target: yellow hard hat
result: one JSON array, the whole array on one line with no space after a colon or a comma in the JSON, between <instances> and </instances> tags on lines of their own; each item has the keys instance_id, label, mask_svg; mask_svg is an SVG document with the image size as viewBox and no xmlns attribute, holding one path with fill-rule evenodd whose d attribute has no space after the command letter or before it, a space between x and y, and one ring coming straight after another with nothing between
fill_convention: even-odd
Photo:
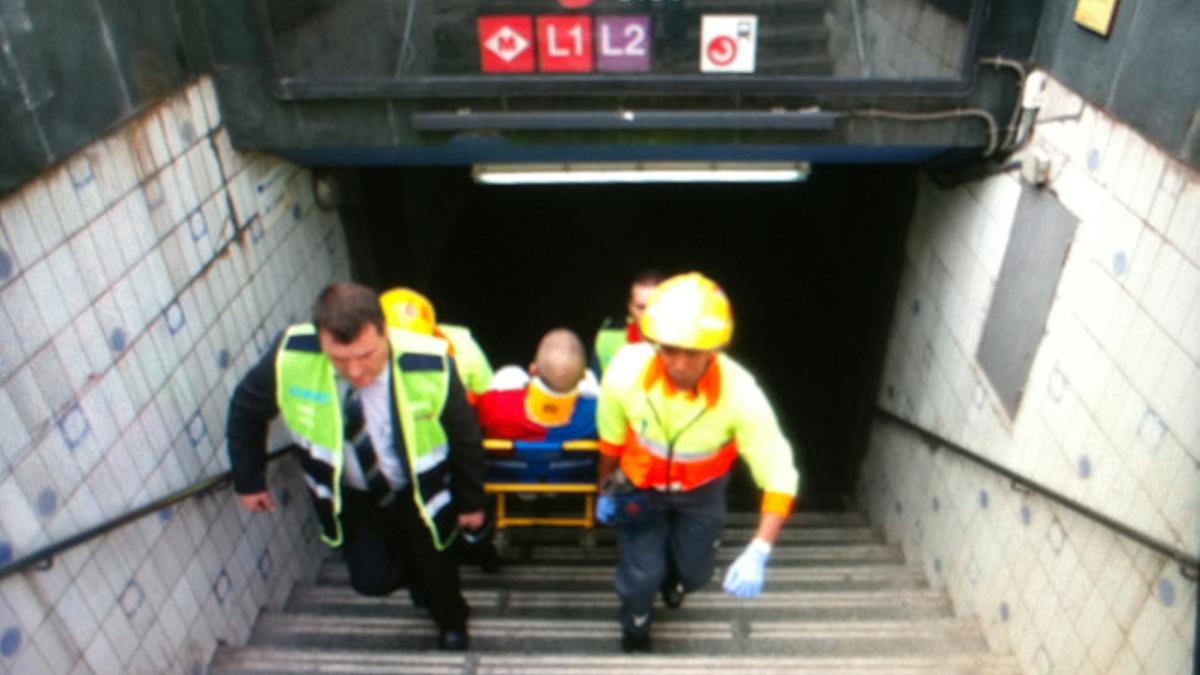
<instances>
[{"instance_id":1,"label":"yellow hard hat","mask_svg":"<svg viewBox=\"0 0 1200 675\"><path fill-rule=\"evenodd\" d=\"M427 298L415 290L403 287L396 287L380 295L380 300L387 324L390 328L396 328L429 335L433 335L436 327L436 318L433 306Z\"/></svg>"},{"instance_id":2,"label":"yellow hard hat","mask_svg":"<svg viewBox=\"0 0 1200 675\"><path fill-rule=\"evenodd\" d=\"M730 305L726 295L716 283L696 271L674 276L661 283L650 296L647 307L640 320L641 333L651 340L663 344L690 349L715 350L726 346L732 337L733 323Z\"/></svg>"}]
</instances>

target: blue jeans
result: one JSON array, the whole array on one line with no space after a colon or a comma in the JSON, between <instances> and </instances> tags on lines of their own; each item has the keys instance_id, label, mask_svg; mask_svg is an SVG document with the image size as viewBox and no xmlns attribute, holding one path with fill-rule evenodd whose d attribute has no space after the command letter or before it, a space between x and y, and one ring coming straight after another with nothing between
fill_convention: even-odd
<instances>
[{"instance_id":1,"label":"blue jeans","mask_svg":"<svg viewBox=\"0 0 1200 675\"><path fill-rule=\"evenodd\" d=\"M720 536L726 520L726 491L728 475L688 492L669 493L647 490L652 516L644 523L621 526L618 531L619 557L614 579L616 591L621 601L620 620L624 631L641 635L649 631L654 600L669 572L677 576L686 593L701 588L711 579Z\"/></svg>"}]
</instances>

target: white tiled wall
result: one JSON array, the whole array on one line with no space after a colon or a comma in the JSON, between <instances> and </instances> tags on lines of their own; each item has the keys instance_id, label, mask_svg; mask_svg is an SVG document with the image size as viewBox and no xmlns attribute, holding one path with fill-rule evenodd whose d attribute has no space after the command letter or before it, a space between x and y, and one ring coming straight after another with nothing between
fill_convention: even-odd
<instances>
[{"instance_id":1,"label":"white tiled wall","mask_svg":"<svg viewBox=\"0 0 1200 675\"><path fill-rule=\"evenodd\" d=\"M194 84L0 202L0 536L0 564L228 469L223 437L228 396L240 378L287 322L307 317L312 300L323 285L349 275L344 238L337 216L314 206L309 172L268 156L235 152L222 126L211 81ZM238 509L227 488L159 512L63 555L49 570L27 572L0 581L0 673L201 673L219 640L242 643L261 607L280 604L296 579L310 574L321 550L302 481L288 461L272 467L271 484L286 505L275 515L250 517Z\"/></svg>"},{"instance_id":2,"label":"white tiled wall","mask_svg":"<svg viewBox=\"0 0 1200 675\"><path fill-rule=\"evenodd\" d=\"M946 191L926 182L914 217L878 403L883 407L1112 518L1194 556L1200 552L1200 174L1157 150L1135 133L1051 79L1034 139L1023 154L1050 161L1049 191L1080 221L1019 409L1010 419L974 358L1021 190L1018 174L1005 174ZM874 430L858 496L876 522L950 592L960 613L978 615L996 649L1012 650L1030 673L1189 673L1195 648L1196 582L1183 577L1177 564L1040 497L1020 493L997 475L945 452L933 452L900 428L881 421Z\"/></svg>"}]
</instances>

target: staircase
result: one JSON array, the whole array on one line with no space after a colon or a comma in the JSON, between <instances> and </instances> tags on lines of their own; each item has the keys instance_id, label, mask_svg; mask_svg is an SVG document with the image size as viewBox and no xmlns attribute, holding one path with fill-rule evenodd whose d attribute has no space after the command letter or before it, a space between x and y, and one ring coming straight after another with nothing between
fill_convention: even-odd
<instances>
[{"instance_id":1,"label":"staircase","mask_svg":"<svg viewBox=\"0 0 1200 675\"><path fill-rule=\"evenodd\" d=\"M444 653L435 650L435 627L425 612L414 608L403 590L383 599L358 596L348 587L344 565L332 558L313 585L296 587L284 611L261 614L247 646L218 650L209 673L228 675L318 673L588 674L765 673L1020 673L1014 658L990 652L976 621L955 617L945 592L931 590L920 567L906 564L898 547L885 544L860 515L853 513L800 513L793 517L771 556L765 593L755 600L739 600L721 592L719 576L753 534L756 514L732 514L719 555L716 579L705 589L687 596L679 610L656 606L652 654L626 655L619 652L618 601L611 583L616 556L614 532L604 529L581 539L578 530L510 529L503 552L507 565L494 575L466 566L462 570L465 594L472 608L470 652Z\"/></svg>"}]
</instances>

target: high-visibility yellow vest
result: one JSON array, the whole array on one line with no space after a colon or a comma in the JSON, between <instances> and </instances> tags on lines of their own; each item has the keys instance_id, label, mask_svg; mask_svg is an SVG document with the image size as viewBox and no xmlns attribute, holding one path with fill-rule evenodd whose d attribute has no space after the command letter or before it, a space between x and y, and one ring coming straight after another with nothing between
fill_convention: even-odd
<instances>
[{"instance_id":1,"label":"high-visibility yellow vest","mask_svg":"<svg viewBox=\"0 0 1200 675\"><path fill-rule=\"evenodd\" d=\"M392 396L395 404L394 423L402 435L405 453L401 459L413 487L413 500L432 534L436 549L446 549L457 533L448 482L448 440L440 420L449 389L447 349L445 341L405 331L390 330ZM287 328L276 359L277 401L283 420L299 446L306 450L300 461L322 525L322 538L329 546L340 546L344 537L339 516L342 509L341 478L345 452L353 452L344 437L342 405L334 368L320 348L316 330L312 324L298 324Z\"/></svg>"},{"instance_id":2,"label":"high-visibility yellow vest","mask_svg":"<svg viewBox=\"0 0 1200 675\"><path fill-rule=\"evenodd\" d=\"M727 474L738 455L746 461L758 486L764 490L763 511L787 515L799 488L799 476L790 444L783 435L773 411L760 387L747 371L724 353L719 353L693 392L674 389L650 344L640 343L625 346L614 358L603 376L597 414L601 453L620 458L621 469L638 488L689 491Z\"/></svg>"},{"instance_id":3,"label":"high-visibility yellow vest","mask_svg":"<svg viewBox=\"0 0 1200 675\"><path fill-rule=\"evenodd\" d=\"M598 369L597 376L602 375L615 355L628 342L629 318L624 322L618 322L610 318L606 318L596 335L593 347L594 361Z\"/></svg>"},{"instance_id":4,"label":"high-visibility yellow vest","mask_svg":"<svg viewBox=\"0 0 1200 675\"><path fill-rule=\"evenodd\" d=\"M451 343L450 355L454 357L457 370L472 403L489 388L493 375L493 370L485 354L467 327L450 324L437 324L437 332Z\"/></svg>"}]
</instances>

